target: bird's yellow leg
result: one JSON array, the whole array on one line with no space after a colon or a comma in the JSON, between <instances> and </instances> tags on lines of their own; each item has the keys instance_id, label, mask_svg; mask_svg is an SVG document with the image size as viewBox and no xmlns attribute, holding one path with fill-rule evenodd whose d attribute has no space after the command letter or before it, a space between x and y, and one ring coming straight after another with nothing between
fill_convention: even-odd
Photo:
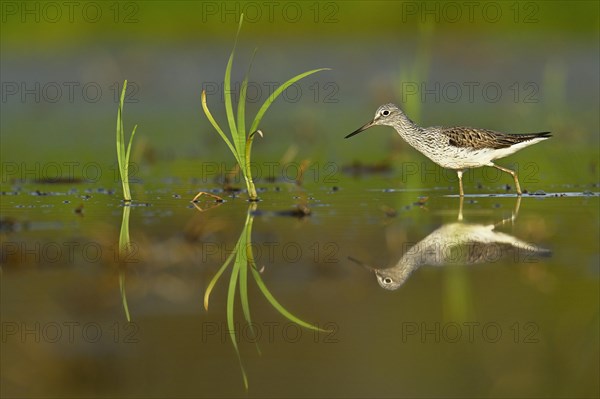
<instances>
[{"instance_id":1,"label":"bird's yellow leg","mask_svg":"<svg viewBox=\"0 0 600 399\"><path fill-rule=\"evenodd\" d=\"M519 196L523 195L522 194L522 193L518 179L516 172L513 171L509 169L498 166L499 165L492 164L492 166L500 170L510 174L513 176L516 188L517 194Z\"/></svg>"}]
</instances>

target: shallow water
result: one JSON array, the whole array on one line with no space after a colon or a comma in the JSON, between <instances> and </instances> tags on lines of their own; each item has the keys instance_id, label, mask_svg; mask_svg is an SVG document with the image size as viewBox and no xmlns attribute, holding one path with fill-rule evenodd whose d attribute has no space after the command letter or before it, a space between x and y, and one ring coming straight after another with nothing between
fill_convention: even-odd
<instances>
[{"instance_id":1,"label":"shallow water","mask_svg":"<svg viewBox=\"0 0 600 399\"><path fill-rule=\"evenodd\" d=\"M0 264L1 304L0 397L599 397L600 231L598 2L490 2L485 5L451 2L171 2L130 2L88 2L67 7L67 2L3 2L0 40L2 87L0 114ZM518 172L525 196L516 198L511 177L492 168L478 168L464 174L466 198L458 198L457 173L437 167L386 127L376 127L347 141L344 137L371 119L378 105L396 102L419 125L473 126L511 133L551 131L554 137L497 162ZM265 136L254 141L252 167L262 201L249 205L243 191L233 196L222 188L242 188L244 180L234 176L224 185L224 172L235 168L231 154L202 112L200 93L205 88L214 118L226 128L222 79L237 26L237 12L246 12L231 73L235 98L254 49L259 47L249 78L247 123L276 86L298 73L320 67L333 68L305 78L278 98L259 125ZM129 82L124 115L127 134L138 123L130 168L134 203L124 208L114 145L118 95L125 79ZM220 205L204 197L197 205L189 202L200 189L224 197ZM81 12L100 8L99 21Z\"/></svg>"},{"instance_id":2,"label":"shallow water","mask_svg":"<svg viewBox=\"0 0 600 399\"><path fill-rule=\"evenodd\" d=\"M449 187L417 192L391 189L384 178L369 179L370 190L357 187L368 182L343 178L335 188L323 185L305 188L287 184L260 184L263 201L251 206L242 198L226 196L222 205L203 200L201 211L192 206L190 189L173 184L133 190L142 193L145 200L125 209L118 197L92 185L19 185L14 195L2 195L2 223L3 389L17 395L85 396L92 388L99 395L186 396L285 396L292 392L302 396L537 395L595 392L598 370L598 224L599 200L597 191L567 196L499 195L484 188L464 201L460 222L460 200ZM241 365L231 342L227 320L227 296L233 264L226 269L212 291L207 311L202 305L209 282L233 250L248 220L255 268L276 301L301 320L327 331L320 332L299 326L272 306L250 276L245 296L253 319L250 326L244 317L239 288L235 292L234 321ZM130 252L119 254L119 237L124 209L129 212ZM310 208L310 216L294 217L285 213L300 203ZM392 277L394 290L383 289L385 276ZM40 189L63 195L31 195ZM248 394L244 386L243 371L248 378ZM132 320L127 323L125 306Z\"/></svg>"}]
</instances>

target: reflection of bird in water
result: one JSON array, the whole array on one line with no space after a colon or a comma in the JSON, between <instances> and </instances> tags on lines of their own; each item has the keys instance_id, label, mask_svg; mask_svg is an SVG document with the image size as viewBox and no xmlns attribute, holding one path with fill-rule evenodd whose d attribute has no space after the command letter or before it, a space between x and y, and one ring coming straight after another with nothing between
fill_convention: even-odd
<instances>
[{"instance_id":1,"label":"reflection of bird in water","mask_svg":"<svg viewBox=\"0 0 600 399\"><path fill-rule=\"evenodd\" d=\"M516 211L512 218L491 225L475 224L470 224L459 222L445 224L434 231L409 249L400 259L395 266L383 270L365 266L374 272L381 287L390 290L394 290L400 287L414 271L423 265L442 266L449 265L489 263L498 261L510 251L514 251L516 261L526 261L534 257L551 255L550 251L507 234L495 231L496 226L516 218ZM459 219L462 219L462 201L459 213ZM363 264L355 259L349 258L357 263ZM516 209L518 213L519 200Z\"/></svg>"}]
</instances>

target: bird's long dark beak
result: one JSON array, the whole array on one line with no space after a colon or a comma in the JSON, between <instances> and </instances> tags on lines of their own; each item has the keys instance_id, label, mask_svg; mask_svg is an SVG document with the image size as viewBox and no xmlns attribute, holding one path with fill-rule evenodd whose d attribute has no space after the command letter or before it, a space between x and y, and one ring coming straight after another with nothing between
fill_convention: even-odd
<instances>
[{"instance_id":1,"label":"bird's long dark beak","mask_svg":"<svg viewBox=\"0 0 600 399\"><path fill-rule=\"evenodd\" d=\"M352 262L364 268L369 271L374 272L376 272L377 269L374 268L369 265L368 265L357 259L350 256L348 256L347 259Z\"/></svg>"},{"instance_id":2,"label":"bird's long dark beak","mask_svg":"<svg viewBox=\"0 0 600 399\"><path fill-rule=\"evenodd\" d=\"M355 131L344 137L347 139L373 126L374 122L375 121L371 121L361 127Z\"/></svg>"}]
</instances>

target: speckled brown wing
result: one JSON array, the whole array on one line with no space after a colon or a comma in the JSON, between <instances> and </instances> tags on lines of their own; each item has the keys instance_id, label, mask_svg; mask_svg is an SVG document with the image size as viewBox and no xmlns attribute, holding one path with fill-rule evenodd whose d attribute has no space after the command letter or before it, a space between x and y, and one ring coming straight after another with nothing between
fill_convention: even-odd
<instances>
[{"instance_id":1,"label":"speckled brown wing","mask_svg":"<svg viewBox=\"0 0 600 399\"><path fill-rule=\"evenodd\" d=\"M451 127L447 128L441 128L441 133L446 136L449 140L448 144L455 147L477 149L497 149L506 148L516 144L537 138L546 138L551 136L549 132L545 132L526 134L507 134L485 129L464 127Z\"/></svg>"}]
</instances>

